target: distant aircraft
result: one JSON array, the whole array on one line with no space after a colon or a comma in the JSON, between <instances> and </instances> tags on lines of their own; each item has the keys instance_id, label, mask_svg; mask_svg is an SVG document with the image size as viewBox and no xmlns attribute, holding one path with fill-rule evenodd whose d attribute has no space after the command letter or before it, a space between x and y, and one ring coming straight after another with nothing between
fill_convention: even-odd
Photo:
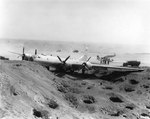
<instances>
[{"instance_id":1,"label":"distant aircraft","mask_svg":"<svg viewBox=\"0 0 150 119\"><path fill-rule=\"evenodd\" d=\"M55 70L66 71L72 72L76 71L80 71L81 69L83 75L85 72L86 71L94 69L95 70L106 69L110 69L114 71L143 71L143 69L130 67L124 67L112 66L104 64L96 64L92 63L89 61L91 57L87 57L87 55L84 55L78 59L70 59L70 56L69 56L66 58L61 58L58 56L53 56L47 55L37 54L37 50L35 50L35 54L33 55L28 55L24 53L24 47L23 50L23 54L18 53L14 53L19 55L22 56L22 60L32 61L36 62L40 64L48 69L50 68L48 67L53 67L57 69ZM10 52L13 53L15 52Z\"/></svg>"},{"instance_id":2,"label":"distant aircraft","mask_svg":"<svg viewBox=\"0 0 150 119\"><path fill-rule=\"evenodd\" d=\"M97 60L101 61L100 62L100 64L108 64L114 60L109 58L111 58L116 56L115 52L113 55L107 55L103 57L100 58L98 54L97 56Z\"/></svg>"}]
</instances>

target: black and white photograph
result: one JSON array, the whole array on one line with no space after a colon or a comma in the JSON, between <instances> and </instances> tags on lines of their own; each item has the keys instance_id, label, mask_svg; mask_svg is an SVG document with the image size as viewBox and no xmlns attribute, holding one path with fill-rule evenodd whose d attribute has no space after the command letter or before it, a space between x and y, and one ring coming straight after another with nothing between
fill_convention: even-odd
<instances>
[{"instance_id":1,"label":"black and white photograph","mask_svg":"<svg viewBox=\"0 0 150 119\"><path fill-rule=\"evenodd\" d=\"M150 0L0 0L0 119L150 119Z\"/></svg>"}]
</instances>

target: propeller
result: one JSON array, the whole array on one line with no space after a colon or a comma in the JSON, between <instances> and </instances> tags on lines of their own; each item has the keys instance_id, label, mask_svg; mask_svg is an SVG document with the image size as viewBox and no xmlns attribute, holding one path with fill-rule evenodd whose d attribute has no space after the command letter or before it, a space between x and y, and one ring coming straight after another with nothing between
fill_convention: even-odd
<instances>
[{"instance_id":1,"label":"propeller","mask_svg":"<svg viewBox=\"0 0 150 119\"><path fill-rule=\"evenodd\" d=\"M25 54L24 51L25 53L25 48L23 46L23 53L21 54Z\"/></svg>"},{"instance_id":2,"label":"propeller","mask_svg":"<svg viewBox=\"0 0 150 119\"><path fill-rule=\"evenodd\" d=\"M59 56L57 56L60 62L63 63L63 62Z\"/></svg>"},{"instance_id":3,"label":"propeller","mask_svg":"<svg viewBox=\"0 0 150 119\"><path fill-rule=\"evenodd\" d=\"M64 61L65 64L66 62L70 57L69 55Z\"/></svg>"},{"instance_id":4,"label":"propeller","mask_svg":"<svg viewBox=\"0 0 150 119\"><path fill-rule=\"evenodd\" d=\"M59 60L62 64L63 65L63 69L67 70L65 69L66 67L66 62L70 57L69 55L64 61L58 56L57 56Z\"/></svg>"},{"instance_id":5,"label":"propeller","mask_svg":"<svg viewBox=\"0 0 150 119\"><path fill-rule=\"evenodd\" d=\"M35 49L35 55L37 55L37 49Z\"/></svg>"},{"instance_id":6,"label":"propeller","mask_svg":"<svg viewBox=\"0 0 150 119\"><path fill-rule=\"evenodd\" d=\"M85 72L85 70L89 70L89 68L87 64L87 63L91 58L90 56L85 63L84 61L82 64L82 69L81 67L82 73L83 75Z\"/></svg>"},{"instance_id":7,"label":"propeller","mask_svg":"<svg viewBox=\"0 0 150 119\"><path fill-rule=\"evenodd\" d=\"M62 64L66 64L66 62L70 57L69 55L63 62L62 59L58 56L57 56L59 60Z\"/></svg>"},{"instance_id":8,"label":"propeller","mask_svg":"<svg viewBox=\"0 0 150 119\"><path fill-rule=\"evenodd\" d=\"M25 60L25 55L26 57L25 52L25 48L23 46L22 58L22 60Z\"/></svg>"},{"instance_id":9,"label":"propeller","mask_svg":"<svg viewBox=\"0 0 150 119\"><path fill-rule=\"evenodd\" d=\"M86 62L88 62L91 58L90 56Z\"/></svg>"}]
</instances>

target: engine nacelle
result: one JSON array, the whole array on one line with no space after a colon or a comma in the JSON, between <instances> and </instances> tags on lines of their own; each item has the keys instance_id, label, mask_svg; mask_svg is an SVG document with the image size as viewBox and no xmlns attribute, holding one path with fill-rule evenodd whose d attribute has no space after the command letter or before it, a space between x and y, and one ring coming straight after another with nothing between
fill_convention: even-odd
<instances>
[{"instance_id":1,"label":"engine nacelle","mask_svg":"<svg viewBox=\"0 0 150 119\"><path fill-rule=\"evenodd\" d=\"M86 64L89 69L93 68L92 67L92 64L89 62L86 63Z\"/></svg>"}]
</instances>

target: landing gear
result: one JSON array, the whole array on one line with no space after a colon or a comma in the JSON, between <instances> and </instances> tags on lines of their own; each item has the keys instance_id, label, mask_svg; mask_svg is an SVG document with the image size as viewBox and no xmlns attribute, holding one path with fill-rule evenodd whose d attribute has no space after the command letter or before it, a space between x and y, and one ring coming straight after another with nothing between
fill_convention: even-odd
<instances>
[{"instance_id":1,"label":"landing gear","mask_svg":"<svg viewBox=\"0 0 150 119\"><path fill-rule=\"evenodd\" d=\"M73 74L75 72L73 71L75 70L71 69L68 71Z\"/></svg>"},{"instance_id":2,"label":"landing gear","mask_svg":"<svg viewBox=\"0 0 150 119\"><path fill-rule=\"evenodd\" d=\"M85 69L82 69L82 74L85 74Z\"/></svg>"}]
</instances>

